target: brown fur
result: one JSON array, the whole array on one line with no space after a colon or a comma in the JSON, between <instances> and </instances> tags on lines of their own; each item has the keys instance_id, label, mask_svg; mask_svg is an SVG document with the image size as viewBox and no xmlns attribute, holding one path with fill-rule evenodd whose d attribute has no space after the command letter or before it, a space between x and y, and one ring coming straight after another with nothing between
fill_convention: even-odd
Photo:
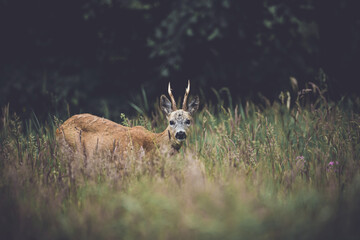
<instances>
[{"instance_id":1,"label":"brown fur","mask_svg":"<svg viewBox=\"0 0 360 240\"><path fill-rule=\"evenodd\" d=\"M140 126L132 127L126 127L106 119L89 114L84 114L74 115L63 123L56 131L56 136L58 140L69 146L72 151L80 153L87 157L93 156L93 154L107 152L125 155L132 150L143 150L147 155L159 149L160 153L165 152L171 154L178 152L186 137L186 133L190 126L192 121L192 115L198 109L199 101L197 96L188 106L189 111L183 110L176 110L176 104L171 93L170 84L169 85L169 95L171 96L173 105L163 94L160 99L161 103L161 108L166 115L169 122L168 126L162 133L153 133ZM189 92L190 86L190 81L186 92L186 99Z\"/></svg>"},{"instance_id":2,"label":"brown fur","mask_svg":"<svg viewBox=\"0 0 360 240\"><path fill-rule=\"evenodd\" d=\"M168 135L168 129L167 129L161 133L153 133L140 126L132 127L132 128L123 126L112 121L89 114L81 114L73 116L64 122L56 131L57 140L64 140L73 151L82 151L84 155L91 157L94 153L106 151L122 153L132 148L142 148L147 153L160 147L165 150L177 150L176 146L172 147L171 140Z\"/></svg>"}]
</instances>

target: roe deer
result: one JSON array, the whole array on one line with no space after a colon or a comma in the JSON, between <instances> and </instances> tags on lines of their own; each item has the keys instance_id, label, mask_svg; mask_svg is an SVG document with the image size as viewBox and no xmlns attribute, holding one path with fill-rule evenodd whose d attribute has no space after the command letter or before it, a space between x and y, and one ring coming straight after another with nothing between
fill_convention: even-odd
<instances>
[{"instance_id":1,"label":"roe deer","mask_svg":"<svg viewBox=\"0 0 360 240\"><path fill-rule=\"evenodd\" d=\"M182 109L178 110L176 106L176 102L171 91L170 82L168 86L168 91L171 101L163 94L160 98L160 105L161 109L166 116L168 121L168 126L162 133L154 133L147 130L143 126L126 127L106 119L89 114L82 114L74 115L63 123L56 131L56 138L63 141L69 146L72 151L76 151L85 156L85 158L90 157L95 153L107 151L113 153L118 153L126 156L129 150L138 150L142 149L147 154L156 149L169 153L171 155L179 151L187 136L189 128L192 122L192 117L199 107L199 99L197 96L187 105L187 101L190 90L190 81L188 81L188 85L186 89L183 101Z\"/></svg>"}]
</instances>

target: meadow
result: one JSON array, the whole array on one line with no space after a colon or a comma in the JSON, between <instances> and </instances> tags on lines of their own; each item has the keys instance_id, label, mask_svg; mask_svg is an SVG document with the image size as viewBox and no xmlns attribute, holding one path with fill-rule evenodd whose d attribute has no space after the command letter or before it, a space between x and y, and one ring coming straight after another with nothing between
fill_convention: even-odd
<instances>
[{"instance_id":1,"label":"meadow","mask_svg":"<svg viewBox=\"0 0 360 240\"><path fill-rule=\"evenodd\" d=\"M84 166L82 157L62 152L54 137L56 127L64 120L53 116L47 121L41 123L34 117L30 119L20 119L5 105L2 110L0 133L0 235L2 239L359 239L360 205L360 98L345 98L335 102L325 98L319 89L314 88L312 92L301 91L290 98L290 93L282 93L279 100L272 103L265 101L261 104L249 101L224 107L224 101L218 93L218 103L204 102L195 117L192 132L178 155L168 158L159 154L148 158L131 155L125 159L110 153L99 156ZM123 113L121 123L129 126L142 125L155 132L165 129L167 122L156 105L151 115L145 115L141 105L134 105L141 113L138 117L128 118Z\"/></svg>"}]
</instances>

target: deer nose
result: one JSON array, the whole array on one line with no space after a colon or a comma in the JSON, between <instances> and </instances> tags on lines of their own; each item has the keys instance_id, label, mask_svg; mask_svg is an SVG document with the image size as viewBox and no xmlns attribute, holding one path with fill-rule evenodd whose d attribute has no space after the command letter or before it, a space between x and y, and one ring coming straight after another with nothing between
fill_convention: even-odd
<instances>
[{"instance_id":1,"label":"deer nose","mask_svg":"<svg viewBox=\"0 0 360 240\"><path fill-rule=\"evenodd\" d=\"M182 140L186 139L186 133L184 131L180 131L175 134L175 138L179 140Z\"/></svg>"}]
</instances>

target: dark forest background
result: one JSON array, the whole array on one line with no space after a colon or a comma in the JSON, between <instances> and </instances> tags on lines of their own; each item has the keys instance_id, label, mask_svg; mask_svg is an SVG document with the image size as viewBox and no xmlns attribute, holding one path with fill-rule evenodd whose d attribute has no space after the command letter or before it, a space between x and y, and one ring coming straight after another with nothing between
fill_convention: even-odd
<instances>
[{"instance_id":1,"label":"dark forest background","mask_svg":"<svg viewBox=\"0 0 360 240\"><path fill-rule=\"evenodd\" d=\"M45 117L49 114L63 114L69 105L71 114L85 112L116 117L122 112L127 113L136 112L129 103L137 105L154 103L167 89L167 83L171 81L175 96L182 96L189 78L192 85L192 94L199 94L203 101L215 101L216 97L212 90L228 87L233 99L260 101L262 95L273 101L278 98L280 91L290 89L289 77L296 78L301 89L310 81L328 89L327 95L334 100L344 95L357 96L359 91L355 84L359 80L360 54L360 15L356 0L340 0L336 1L314 0L301 1L257 0L248 1L212 0L183 1L152 0L0 0L0 106L10 103L11 110L23 115L35 114L40 117Z\"/></svg>"}]
</instances>

